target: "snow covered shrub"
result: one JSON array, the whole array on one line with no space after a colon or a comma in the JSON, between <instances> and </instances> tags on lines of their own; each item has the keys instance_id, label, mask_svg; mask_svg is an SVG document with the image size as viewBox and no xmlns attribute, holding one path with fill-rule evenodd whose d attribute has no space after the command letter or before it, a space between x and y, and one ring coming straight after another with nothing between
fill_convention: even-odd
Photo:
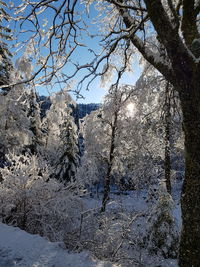
<instances>
[{"instance_id":1,"label":"snow covered shrub","mask_svg":"<svg viewBox=\"0 0 200 267\"><path fill-rule=\"evenodd\" d=\"M58 191L56 193L52 198L47 201L43 207L41 212L43 221L42 228L44 235L52 241L62 241L65 243L66 247L70 249L74 249L77 245L79 234L80 228L81 214L84 208L80 198L79 198L71 193L67 189L63 187Z\"/></svg>"},{"instance_id":2,"label":"snow covered shrub","mask_svg":"<svg viewBox=\"0 0 200 267\"><path fill-rule=\"evenodd\" d=\"M87 211L83 214L80 241L82 248L91 251L95 257L103 260L107 260L117 262L123 261L123 265L124 264L124 259L128 259L129 265L124 265L122 266L133 266L134 259L130 244L131 232L131 227L137 216L132 214L121 212L118 206L117 210L110 210L103 213L99 213L97 209L92 209Z\"/></svg>"},{"instance_id":3,"label":"snow covered shrub","mask_svg":"<svg viewBox=\"0 0 200 267\"><path fill-rule=\"evenodd\" d=\"M129 233L130 228L128 224L130 218L129 218L128 214L119 213L115 213L109 212L109 213L102 215L100 220L99 221L99 228L97 232L96 233L95 238L99 243L99 249L98 253L101 258L113 259L117 257L125 257L126 251L125 247L126 247L129 237L128 235Z\"/></svg>"},{"instance_id":4,"label":"snow covered shrub","mask_svg":"<svg viewBox=\"0 0 200 267\"><path fill-rule=\"evenodd\" d=\"M105 214L96 212L92 210L85 213L82 222L80 241L84 249L88 249L88 250L92 251L95 256L101 259L112 259L113 254L114 254L116 249L116 245L120 242L120 235L119 233L121 229L121 220L116 218L118 214L106 213Z\"/></svg>"},{"instance_id":5,"label":"snow covered shrub","mask_svg":"<svg viewBox=\"0 0 200 267\"><path fill-rule=\"evenodd\" d=\"M147 234L144 241L150 253L154 254L161 255L165 258L176 258L177 256L178 242L179 238L177 229L177 225L175 223L172 213L173 205L173 201L171 195L167 193L165 181L162 181L158 192L158 200L153 209L149 217L147 224L148 224L147 229Z\"/></svg>"},{"instance_id":6,"label":"snow covered shrub","mask_svg":"<svg viewBox=\"0 0 200 267\"><path fill-rule=\"evenodd\" d=\"M62 241L67 238L66 236L68 232L74 232L79 226L80 214L82 210L82 205L77 196L73 196L63 184L54 179L49 179L49 167L42 159L35 156L19 156L12 154L7 157L10 165L1 170L3 179L2 183L0 185L0 216L3 222L17 226L31 233L37 233L46 237L53 241Z\"/></svg>"},{"instance_id":7,"label":"snow covered shrub","mask_svg":"<svg viewBox=\"0 0 200 267\"><path fill-rule=\"evenodd\" d=\"M10 224L18 226L23 229L26 229L28 224L30 220L29 219L33 210L38 203L38 195L40 195L44 198L46 194L42 194L41 190L41 186L45 183L48 178L48 171L46 166L39 166L40 161L35 157L37 156L29 157L28 155L22 156L18 156L14 154L7 155L8 166L4 167L1 171L3 180L0 186L1 216L4 222L10 223ZM42 190L46 191L45 186Z\"/></svg>"},{"instance_id":8,"label":"snow covered shrub","mask_svg":"<svg viewBox=\"0 0 200 267\"><path fill-rule=\"evenodd\" d=\"M94 157L88 156L87 150L81 160L81 164L77 170L76 176L76 180L80 187L87 189L90 194L95 193L98 197L99 195L99 191L103 190L102 189L103 183L103 177L105 177L106 173L107 166L102 161L98 160Z\"/></svg>"}]
</instances>

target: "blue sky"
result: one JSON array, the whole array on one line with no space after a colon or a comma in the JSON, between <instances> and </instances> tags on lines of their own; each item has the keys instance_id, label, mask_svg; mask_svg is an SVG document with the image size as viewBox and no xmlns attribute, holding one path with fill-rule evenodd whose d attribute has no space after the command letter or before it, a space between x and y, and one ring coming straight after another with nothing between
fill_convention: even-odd
<instances>
[{"instance_id":1,"label":"blue sky","mask_svg":"<svg viewBox=\"0 0 200 267\"><path fill-rule=\"evenodd\" d=\"M98 103L102 101L103 99L103 98L107 92L108 87L106 88L101 88L100 85L100 81L101 80L97 79L96 80L93 84L93 85L89 91L87 91L83 89L82 92L84 99L78 99L77 103ZM121 84L125 84L134 85L137 80L139 77L141 72L139 66L134 66L136 71L131 74L125 74L121 81ZM73 93L71 94L74 99L76 99L76 97Z\"/></svg>"}]
</instances>

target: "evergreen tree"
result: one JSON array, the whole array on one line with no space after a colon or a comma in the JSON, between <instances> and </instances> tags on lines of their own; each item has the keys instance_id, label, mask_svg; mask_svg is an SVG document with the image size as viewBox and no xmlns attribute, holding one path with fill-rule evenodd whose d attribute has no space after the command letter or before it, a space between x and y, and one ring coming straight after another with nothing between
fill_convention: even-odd
<instances>
[{"instance_id":1,"label":"evergreen tree","mask_svg":"<svg viewBox=\"0 0 200 267\"><path fill-rule=\"evenodd\" d=\"M179 235L177 230L177 226L173 217L172 210L173 212L173 201L171 195L167 191L166 185L165 181L160 181L158 193L158 198L157 202L154 206L149 216L148 223L147 235L145 239L145 242L150 253L159 254L166 258L177 258Z\"/></svg>"},{"instance_id":2,"label":"evergreen tree","mask_svg":"<svg viewBox=\"0 0 200 267\"><path fill-rule=\"evenodd\" d=\"M6 11L7 5L4 1L1 1L0 6L1 6L0 11L0 40L1 38L0 45L0 86L9 84L10 82L10 74L13 69L13 66L11 60L12 55L9 50L8 48L7 41L13 40L12 39L11 30L9 27L5 26L5 21L7 22L11 19L9 15ZM4 93L5 95L10 89L10 87L5 87L2 89Z\"/></svg>"},{"instance_id":3,"label":"evergreen tree","mask_svg":"<svg viewBox=\"0 0 200 267\"><path fill-rule=\"evenodd\" d=\"M54 176L61 181L66 182L73 181L78 163L79 151L78 147L78 143L77 128L75 124L74 119L71 115L71 110L70 105L72 102L72 100L68 93L64 92L59 92L51 97L51 106L43 122L43 126L46 132L46 144L44 148L44 152L47 158L54 167Z\"/></svg>"},{"instance_id":4,"label":"evergreen tree","mask_svg":"<svg viewBox=\"0 0 200 267\"><path fill-rule=\"evenodd\" d=\"M22 86L18 85L13 87L6 95L0 97L0 109L1 113L0 120L0 134L1 154L3 159L7 153L13 151L16 153L22 153L26 147L30 145L33 134L30 130L30 121L27 115L28 115L29 104L27 98L25 90Z\"/></svg>"},{"instance_id":5,"label":"evergreen tree","mask_svg":"<svg viewBox=\"0 0 200 267\"><path fill-rule=\"evenodd\" d=\"M37 100L37 95L33 87L32 87L28 93L27 91L27 99L29 106L27 116L30 121L30 130L33 134L33 136L30 144L27 148L29 149L32 154L42 153L42 148L44 144L43 144L41 120L40 115L40 108L39 104Z\"/></svg>"},{"instance_id":6,"label":"evergreen tree","mask_svg":"<svg viewBox=\"0 0 200 267\"><path fill-rule=\"evenodd\" d=\"M61 141L58 152L58 158L56 166L56 178L57 178L61 181L65 182L74 181L77 167L78 166L79 158L78 153L79 155L78 143L77 128L73 120L72 116L68 113L65 118L62 125L59 127L61 128L60 135L60 139Z\"/></svg>"}]
</instances>

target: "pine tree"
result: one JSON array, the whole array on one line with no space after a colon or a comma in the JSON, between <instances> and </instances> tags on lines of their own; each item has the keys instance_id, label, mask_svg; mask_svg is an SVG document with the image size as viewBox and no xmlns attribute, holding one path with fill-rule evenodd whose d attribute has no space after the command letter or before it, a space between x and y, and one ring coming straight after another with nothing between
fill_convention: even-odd
<instances>
[{"instance_id":1,"label":"pine tree","mask_svg":"<svg viewBox=\"0 0 200 267\"><path fill-rule=\"evenodd\" d=\"M52 166L54 166L54 173L55 177L61 181L66 182L73 181L78 163L79 154L78 143L77 128L75 124L74 119L71 115L71 110L70 105L72 102L72 100L68 93L64 92L57 92L51 99L52 104L43 123L46 133L46 144L44 149L44 153L45 153Z\"/></svg>"},{"instance_id":2,"label":"pine tree","mask_svg":"<svg viewBox=\"0 0 200 267\"><path fill-rule=\"evenodd\" d=\"M56 179L57 177L60 181L67 182L74 181L77 167L79 162L78 157L79 152L78 145L77 127L73 121L73 119L70 114L67 114L63 123L60 128L61 128L60 137L61 141L61 145L59 148L58 155L58 159L56 167Z\"/></svg>"},{"instance_id":3,"label":"pine tree","mask_svg":"<svg viewBox=\"0 0 200 267\"><path fill-rule=\"evenodd\" d=\"M1 6L0 11L0 40L1 38L0 45L0 86L9 84L10 80L10 74L13 69L13 66L11 60L12 55L9 50L6 42L12 40L11 31L9 27L5 26L5 21L7 22L11 19L9 15L6 11L7 4L3 1L1 1L0 6ZM11 88L9 87L5 87L2 89L3 91L5 95Z\"/></svg>"},{"instance_id":4,"label":"pine tree","mask_svg":"<svg viewBox=\"0 0 200 267\"><path fill-rule=\"evenodd\" d=\"M42 137L42 130L40 114L40 108L39 104L37 100L37 95L34 88L31 88L29 92L27 94L27 99L29 107L28 110L27 116L30 121L30 130L33 134L31 142L27 149L29 149L32 154L42 153L43 142Z\"/></svg>"},{"instance_id":5,"label":"pine tree","mask_svg":"<svg viewBox=\"0 0 200 267\"><path fill-rule=\"evenodd\" d=\"M9 152L22 153L27 146L30 145L33 134L30 130L30 121L27 115L28 113L29 106L26 95L25 89L21 85L13 87L6 95L0 97L0 110L1 114L0 119L0 136L1 152L2 158Z\"/></svg>"},{"instance_id":6,"label":"pine tree","mask_svg":"<svg viewBox=\"0 0 200 267\"><path fill-rule=\"evenodd\" d=\"M173 206L173 201L171 195L167 191L166 185L165 181L160 181L158 193L158 198L157 202L151 212L149 216L148 223L147 235L145 239L146 244L149 251L154 254L159 254L166 258L177 258L178 245L179 235L177 230L177 226L174 219L172 214Z\"/></svg>"}]
</instances>

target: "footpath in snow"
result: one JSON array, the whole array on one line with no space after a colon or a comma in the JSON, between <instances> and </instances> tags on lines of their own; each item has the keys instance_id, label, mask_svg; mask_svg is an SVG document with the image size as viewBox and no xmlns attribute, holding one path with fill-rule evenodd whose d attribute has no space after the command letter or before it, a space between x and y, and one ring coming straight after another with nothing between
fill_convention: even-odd
<instances>
[{"instance_id":1,"label":"footpath in snow","mask_svg":"<svg viewBox=\"0 0 200 267\"><path fill-rule=\"evenodd\" d=\"M32 235L15 227L8 226L4 224L0 223L0 267L10 267L14 266L33 267L92 267L117 267L117 265L106 262L98 261L95 260L90 257L89 253L85 252L77 253L71 253L62 247L62 243L52 243L46 240L38 235Z\"/></svg>"}]
</instances>

